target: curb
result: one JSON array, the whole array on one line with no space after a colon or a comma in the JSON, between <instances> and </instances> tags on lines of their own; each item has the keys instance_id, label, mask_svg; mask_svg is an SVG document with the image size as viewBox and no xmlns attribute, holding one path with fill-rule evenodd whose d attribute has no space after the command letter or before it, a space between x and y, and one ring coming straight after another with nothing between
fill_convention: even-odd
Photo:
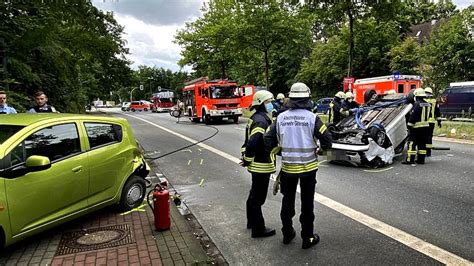
<instances>
[{"instance_id":1,"label":"curb","mask_svg":"<svg viewBox=\"0 0 474 266\"><path fill-rule=\"evenodd\" d=\"M463 144L467 144L474 145L474 140L470 140L456 139L444 137L437 137L433 136L433 140L447 142L458 143Z\"/></svg>"}]
</instances>

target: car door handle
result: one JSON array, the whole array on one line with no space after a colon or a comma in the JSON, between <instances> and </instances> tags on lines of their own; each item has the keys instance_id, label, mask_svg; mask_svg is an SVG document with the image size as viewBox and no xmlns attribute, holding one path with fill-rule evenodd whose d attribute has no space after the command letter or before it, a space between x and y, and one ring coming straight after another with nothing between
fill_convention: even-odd
<instances>
[{"instance_id":1,"label":"car door handle","mask_svg":"<svg viewBox=\"0 0 474 266\"><path fill-rule=\"evenodd\" d=\"M75 167L71 170L76 173L81 171L83 167L84 166L78 166L76 167Z\"/></svg>"}]
</instances>

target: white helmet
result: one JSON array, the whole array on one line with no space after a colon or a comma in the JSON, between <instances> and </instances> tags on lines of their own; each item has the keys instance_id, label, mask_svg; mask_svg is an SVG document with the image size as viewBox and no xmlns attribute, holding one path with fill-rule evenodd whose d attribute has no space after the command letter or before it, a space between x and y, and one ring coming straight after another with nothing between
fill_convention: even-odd
<instances>
[{"instance_id":1,"label":"white helmet","mask_svg":"<svg viewBox=\"0 0 474 266\"><path fill-rule=\"evenodd\" d=\"M283 93L279 93L276 98L278 100L283 100L285 97Z\"/></svg>"},{"instance_id":2,"label":"white helmet","mask_svg":"<svg viewBox=\"0 0 474 266\"><path fill-rule=\"evenodd\" d=\"M252 103L251 107L254 108L260 105L267 100L271 100L274 98L272 93L266 90L262 90L258 91L254 94Z\"/></svg>"},{"instance_id":3,"label":"white helmet","mask_svg":"<svg viewBox=\"0 0 474 266\"><path fill-rule=\"evenodd\" d=\"M336 93L335 96L336 97L342 99L346 98L345 97L345 93L342 91L340 91Z\"/></svg>"},{"instance_id":4,"label":"white helmet","mask_svg":"<svg viewBox=\"0 0 474 266\"><path fill-rule=\"evenodd\" d=\"M299 82L297 82L292 85L290 89L289 98L309 98L311 93L309 88L306 84Z\"/></svg>"},{"instance_id":5,"label":"white helmet","mask_svg":"<svg viewBox=\"0 0 474 266\"><path fill-rule=\"evenodd\" d=\"M433 91L431 87L427 87L424 89L425 93L429 93L431 96L433 93Z\"/></svg>"},{"instance_id":6,"label":"white helmet","mask_svg":"<svg viewBox=\"0 0 474 266\"><path fill-rule=\"evenodd\" d=\"M345 99L354 98L354 96L352 92L349 91L345 93Z\"/></svg>"},{"instance_id":7,"label":"white helmet","mask_svg":"<svg viewBox=\"0 0 474 266\"><path fill-rule=\"evenodd\" d=\"M417 97L426 97L426 95L425 91L421 88L417 88L414 92L414 96Z\"/></svg>"}]
</instances>

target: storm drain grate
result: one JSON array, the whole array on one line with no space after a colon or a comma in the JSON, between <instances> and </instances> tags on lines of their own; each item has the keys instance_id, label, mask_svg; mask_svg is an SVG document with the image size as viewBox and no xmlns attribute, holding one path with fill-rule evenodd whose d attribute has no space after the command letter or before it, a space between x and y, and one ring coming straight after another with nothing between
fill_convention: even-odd
<instances>
[{"instance_id":1,"label":"storm drain grate","mask_svg":"<svg viewBox=\"0 0 474 266\"><path fill-rule=\"evenodd\" d=\"M107 248L130 244L135 242L133 235L128 224L123 224L121 225L116 225L94 228L84 229L73 231L63 233L59 246L56 252L56 256L76 253Z\"/></svg>"}]
</instances>

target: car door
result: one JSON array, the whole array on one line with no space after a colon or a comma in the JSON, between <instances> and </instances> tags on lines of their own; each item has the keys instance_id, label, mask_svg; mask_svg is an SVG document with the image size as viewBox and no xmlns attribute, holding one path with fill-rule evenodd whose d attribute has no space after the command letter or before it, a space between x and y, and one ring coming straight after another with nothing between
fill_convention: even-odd
<instances>
[{"instance_id":1,"label":"car door","mask_svg":"<svg viewBox=\"0 0 474 266\"><path fill-rule=\"evenodd\" d=\"M87 154L90 165L90 179L89 204L94 205L104 202L113 198L117 193L123 179L130 171L133 159L130 152L122 142L122 127L116 124L101 122L84 122L84 127L86 131L90 149Z\"/></svg>"},{"instance_id":2,"label":"car door","mask_svg":"<svg viewBox=\"0 0 474 266\"><path fill-rule=\"evenodd\" d=\"M61 123L42 127L26 137L9 152L9 164L12 170L23 165L28 157L34 155L46 156L50 159L51 167L45 170L25 174L21 176L12 177L5 180L5 186L8 202L11 225L13 235L23 234L71 215L86 207L89 185L89 173L87 156L82 150L76 123Z\"/></svg>"}]
</instances>

